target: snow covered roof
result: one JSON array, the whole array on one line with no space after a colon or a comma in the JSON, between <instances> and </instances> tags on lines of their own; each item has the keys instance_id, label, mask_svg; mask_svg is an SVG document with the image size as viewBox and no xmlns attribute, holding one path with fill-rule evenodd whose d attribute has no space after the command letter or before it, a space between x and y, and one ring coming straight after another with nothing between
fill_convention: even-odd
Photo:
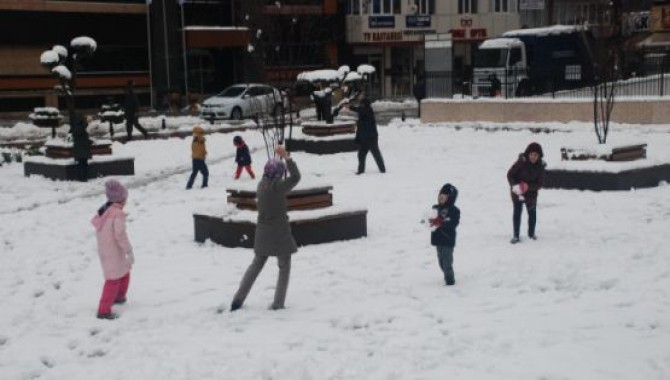
<instances>
[{"instance_id":1,"label":"snow covered roof","mask_svg":"<svg viewBox=\"0 0 670 380\"><path fill-rule=\"evenodd\" d=\"M508 31L502 34L502 37L507 37L528 36L532 35L543 36L552 35L567 34L576 32L580 32L586 30L585 26L579 25L554 25L547 27L533 28L513 30Z\"/></svg>"},{"instance_id":2,"label":"snow covered roof","mask_svg":"<svg viewBox=\"0 0 670 380\"><path fill-rule=\"evenodd\" d=\"M486 40L478 47L481 49L495 49L508 48L512 46L517 46L523 44L520 40L516 38L493 38L495 39Z\"/></svg>"}]
</instances>

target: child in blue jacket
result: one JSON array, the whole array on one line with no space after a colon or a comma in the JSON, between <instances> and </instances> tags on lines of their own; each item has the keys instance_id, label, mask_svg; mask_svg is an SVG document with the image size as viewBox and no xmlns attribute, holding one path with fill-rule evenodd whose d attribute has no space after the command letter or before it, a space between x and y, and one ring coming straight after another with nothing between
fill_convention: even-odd
<instances>
[{"instance_id":1,"label":"child in blue jacket","mask_svg":"<svg viewBox=\"0 0 670 380\"><path fill-rule=\"evenodd\" d=\"M450 286L455 284L455 276L453 266L453 253L456 241L456 229L460 221L460 209L455 204L458 194L457 188L447 182L441 189L438 196L438 203L432 207L433 211L433 216L429 219L430 224L433 229L431 236L431 244L436 246L437 252L438 262L442 271L443 271L445 283Z\"/></svg>"}]
</instances>

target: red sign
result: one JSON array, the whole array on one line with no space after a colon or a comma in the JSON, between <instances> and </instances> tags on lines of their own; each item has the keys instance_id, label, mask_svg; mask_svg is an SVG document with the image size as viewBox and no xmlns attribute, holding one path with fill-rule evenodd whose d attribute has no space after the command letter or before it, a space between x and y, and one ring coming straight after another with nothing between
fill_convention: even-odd
<instances>
[{"instance_id":1,"label":"red sign","mask_svg":"<svg viewBox=\"0 0 670 380\"><path fill-rule=\"evenodd\" d=\"M452 38L457 39L461 39L465 38L465 29L452 29L448 32L452 34Z\"/></svg>"},{"instance_id":2,"label":"red sign","mask_svg":"<svg viewBox=\"0 0 670 380\"><path fill-rule=\"evenodd\" d=\"M470 32L470 37L474 39L485 39L487 36L487 30L484 28L479 28L477 29L471 29Z\"/></svg>"}]
</instances>

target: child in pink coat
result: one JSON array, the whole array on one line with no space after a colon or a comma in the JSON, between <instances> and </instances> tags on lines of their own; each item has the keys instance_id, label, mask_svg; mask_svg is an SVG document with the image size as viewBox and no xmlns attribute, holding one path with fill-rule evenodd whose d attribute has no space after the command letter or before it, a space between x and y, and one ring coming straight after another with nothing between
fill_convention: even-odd
<instances>
[{"instance_id":1,"label":"child in pink coat","mask_svg":"<svg viewBox=\"0 0 670 380\"><path fill-rule=\"evenodd\" d=\"M130 277L130 270L134 260L132 249L126 231L126 216L122 209L126 203L128 193L126 188L116 180L110 179L105 184L107 201L99 210L91 221L95 228L98 246L98 251L105 280L104 286L96 318L103 319L116 319L119 315L111 311L112 305L125 303Z\"/></svg>"}]
</instances>

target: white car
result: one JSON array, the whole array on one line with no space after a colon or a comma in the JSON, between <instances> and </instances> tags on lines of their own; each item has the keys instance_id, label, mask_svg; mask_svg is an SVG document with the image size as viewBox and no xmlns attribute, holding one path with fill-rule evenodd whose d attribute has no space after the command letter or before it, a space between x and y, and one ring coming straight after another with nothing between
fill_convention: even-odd
<instances>
[{"instance_id":1,"label":"white car","mask_svg":"<svg viewBox=\"0 0 670 380\"><path fill-rule=\"evenodd\" d=\"M206 99L202 104L201 113L201 117L205 119L227 119L240 120L244 118L249 118L261 113L272 114L283 112L284 102L282 95L278 89L264 84L237 84L229 87L218 94Z\"/></svg>"}]
</instances>

